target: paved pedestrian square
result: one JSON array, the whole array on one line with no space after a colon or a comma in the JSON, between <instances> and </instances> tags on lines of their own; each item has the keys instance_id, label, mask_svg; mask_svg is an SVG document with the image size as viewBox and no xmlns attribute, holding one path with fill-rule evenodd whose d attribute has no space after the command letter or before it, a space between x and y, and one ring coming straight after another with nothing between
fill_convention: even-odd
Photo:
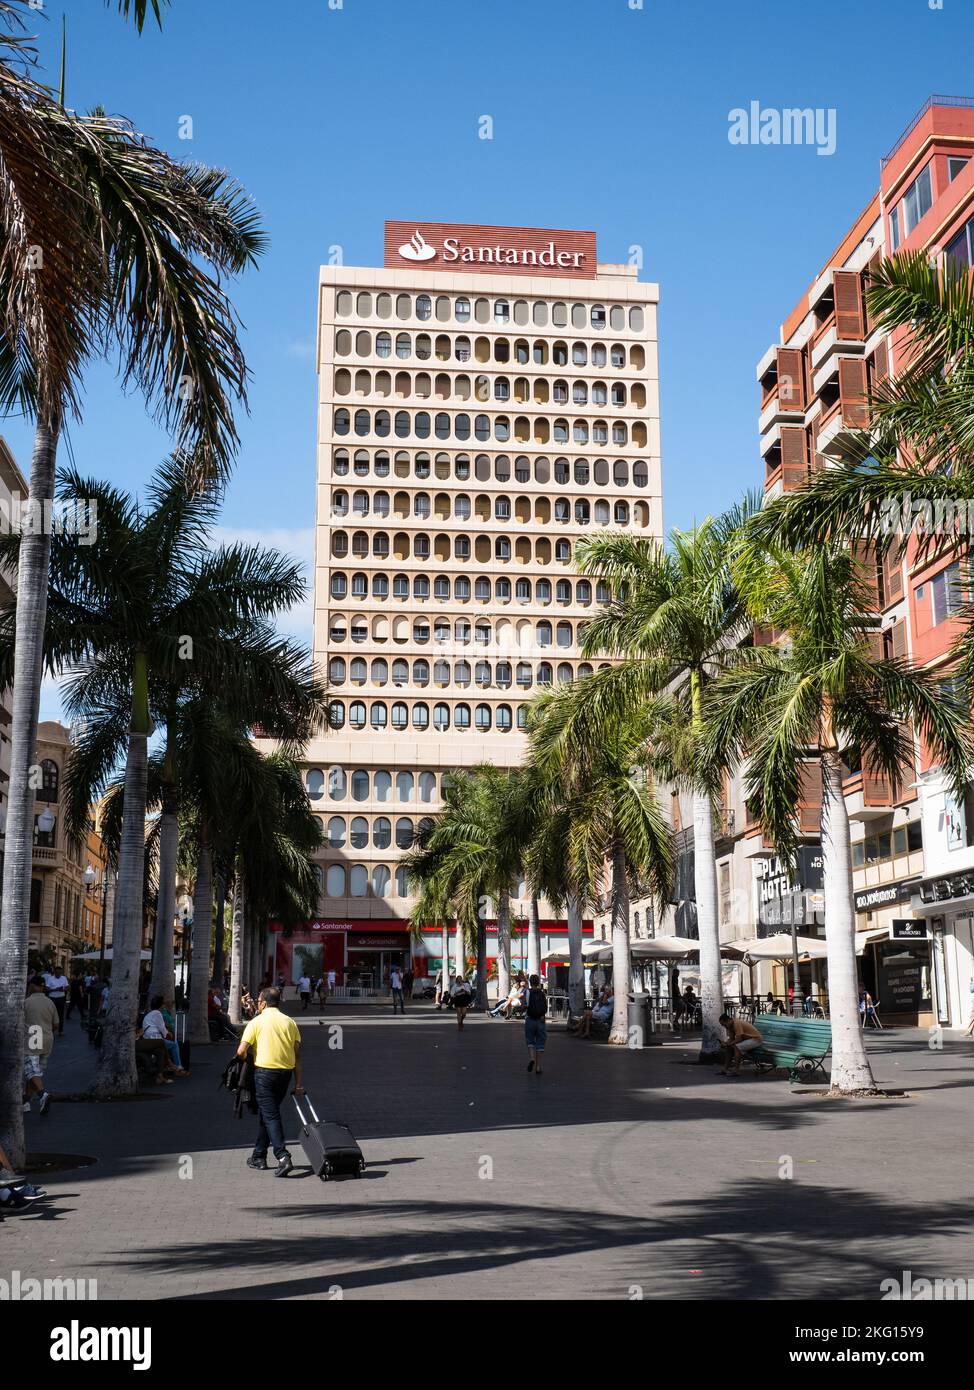
<instances>
[{"instance_id":1,"label":"paved pedestrian square","mask_svg":"<svg viewBox=\"0 0 974 1390\"><path fill-rule=\"evenodd\" d=\"M350 1124L369 1162L363 1179L323 1183L298 1167L287 1180L245 1167L255 1130L253 1118L233 1119L231 1097L216 1086L230 1046L195 1048L191 1077L127 1103L56 1102L47 1118L28 1117L30 1149L93 1155L98 1163L50 1177L47 1201L2 1225L3 1265L22 1276L96 1279L98 1298L628 1299L632 1298L877 1299L882 1280L902 1274L974 1278L970 1105L974 1074L974 1042L949 1033L938 1052L922 1031L889 1031L868 1040L878 1082L907 1096L891 1100L838 1101L768 1078L725 1079L692 1064L696 1043L676 1041L638 1052L574 1039L552 1024L543 1077L528 1075L522 1025L470 1016L461 1035L452 1018L423 1003L400 1018L375 1005L300 1014L307 1086L320 1114ZM55 1093L81 1089L91 1071L93 1053L74 1022L53 1058L49 1079ZM287 1116L289 1139L298 1129L293 1107Z\"/></svg>"}]
</instances>

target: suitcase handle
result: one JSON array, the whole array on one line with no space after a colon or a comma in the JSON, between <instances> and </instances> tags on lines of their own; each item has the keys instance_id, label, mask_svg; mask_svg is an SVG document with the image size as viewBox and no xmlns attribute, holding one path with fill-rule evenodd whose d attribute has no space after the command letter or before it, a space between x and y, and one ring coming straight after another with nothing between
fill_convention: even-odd
<instances>
[{"instance_id":1,"label":"suitcase handle","mask_svg":"<svg viewBox=\"0 0 974 1390\"><path fill-rule=\"evenodd\" d=\"M300 1106L296 1092L292 1092L292 1097L302 1125L307 1126L307 1122ZM319 1119L309 1095L306 1092L305 1097L312 1119L314 1123L320 1123Z\"/></svg>"}]
</instances>

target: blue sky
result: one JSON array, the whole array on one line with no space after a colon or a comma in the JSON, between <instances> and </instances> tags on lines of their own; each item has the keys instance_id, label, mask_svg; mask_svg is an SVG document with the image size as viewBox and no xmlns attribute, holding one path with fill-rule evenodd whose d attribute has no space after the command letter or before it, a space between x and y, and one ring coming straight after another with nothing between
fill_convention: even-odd
<instances>
[{"instance_id":1,"label":"blue sky","mask_svg":"<svg viewBox=\"0 0 974 1390\"><path fill-rule=\"evenodd\" d=\"M644 0L641 10L623 0L359 0L268 3L264 0L174 0L162 34L150 25L140 38L98 0L47 0L37 27L43 61L55 82L62 12L68 16L68 103L81 111L99 102L175 154L226 167L247 186L263 211L271 244L260 271L246 275L235 291L252 378L250 416L241 421L242 448L225 506L226 531L309 555L314 501L314 307L318 265L337 244L346 264L380 264L384 218L593 228L602 260L625 260L633 243L643 247L643 278L659 281L664 512L666 526L687 526L759 483L754 364L877 184L879 160L930 93L974 94L971 59L974 19L968 0L823 0ZM70 454L81 469L137 489L169 447L135 395L123 399L109 367L96 367L88 376L84 421L70 428ZM728 142L728 113L757 99L764 107L835 108L836 151L825 158L810 147L736 146ZM10 419L0 426L23 467L29 463L30 429ZM493 117L494 139L478 139L479 117ZM192 117L193 140L177 138L183 116ZM45 713L56 713L56 696L48 691Z\"/></svg>"}]
</instances>

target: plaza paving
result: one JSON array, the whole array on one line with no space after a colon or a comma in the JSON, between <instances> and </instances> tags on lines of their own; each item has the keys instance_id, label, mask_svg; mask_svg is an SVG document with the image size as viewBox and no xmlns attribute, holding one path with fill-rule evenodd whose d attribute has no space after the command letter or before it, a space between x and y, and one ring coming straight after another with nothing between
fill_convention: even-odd
<instances>
[{"instance_id":1,"label":"plaza paving","mask_svg":"<svg viewBox=\"0 0 974 1390\"><path fill-rule=\"evenodd\" d=\"M127 1103L56 1103L47 1118L27 1117L30 1149L92 1155L99 1162L45 1179L50 1199L0 1228L0 1276L96 1278L99 1298L343 1298L426 1299L827 1298L876 1299L881 1280L910 1269L915 1277L974 1277L974 1159L970 1144L974 1042L947 1034L942 1051L929 1051L925 1032L892 1031L869 1038L876 1079L906 1099L839 1102L792 1089L786 1081L751 1077L732 1082L691 1064L695 1045L676 1041L639 1052L576 1040L552 1025L544 1077L527 1075L522 1026L471 1016L461 1035L453 1018L422 1004L400 1019L377 1005L298 1014L304 1037L305 1082L321 1114L347 1121L361 1142L369 1165L363 1179L324 1184L299 1168L286 1180L245 1168L255 1128L252 1117L234 1120L229 1094L216 1088L231 1047L197 1047L191 1077ZM48 1076L53 1091L79 1091L91 1073L93 1052L73 1021ZM329 1046L335 1023L341 1024L341 1048Z\"/></svg>"}]
</instances>

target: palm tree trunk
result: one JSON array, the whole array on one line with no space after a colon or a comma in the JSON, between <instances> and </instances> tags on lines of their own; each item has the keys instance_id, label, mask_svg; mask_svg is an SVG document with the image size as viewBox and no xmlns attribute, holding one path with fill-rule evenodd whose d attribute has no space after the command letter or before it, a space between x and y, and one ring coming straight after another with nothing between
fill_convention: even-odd
<instances>
[{"instance_id":1,"label":"palm tree trunk","mask_svg":"<svg viewBox=\"0 0 974 1390\"><path fill-rule=\"evenodd\" d=\"M132 713L125 772L122 825L117 869L109 1004L103 1026L103 1044L99 1054L94 1094L104 1096L134 1093L139 1088L135 1057L135 1029L138 1011L145 880L145 825L147 782L147 749L150 726L147 662L144 652L136 651L132 679Z\"/></svg>"},{"instance_id":2,"label":"palm tree trunk","mask_svg":"<svg viewBox=\"0 0 974 1390\"><path fill-rule=\"evenodd\" d=\"M18 567L10 762L0 932L0 1142L15 1170L23 1167L25 1154L22 1097L22 1074L24 1050L24 1014L34 826L34 790L29 772L36 759L36 739L43 665L43 641L47 606L51 537L45 526L34 526L22 537ZM43 502L53 498L59 429L39 422L35 431L28 499L43 510Z\"/></svg>"},{"instance_id":3,"label":"palm tree trunk","mask_svg":"<svg viewBox=\"0 0 974 1390\"><path fill-rule=\"evenodd\" d=\"M454 973L459 978L465 974L465 948L463 924L458 916L456 920L456 933L454 945Z\"/></svg>"},{"instance_id":4,"label":"palm tree trunk","mask_svg":"<svg viewBox=\"0 0 974 1390\"><path fill-rule=\"evenodd\" d=\"M487 989L487 926L482 912L478 912L476 935L476 983L475 1008L482 1012L486 1012L488 1006Z\"/></svg>"},{"instance_id":5,"label":"palm tree trunk","mask_svg":"<svg viewBox=\"0 0 974 1390\"><path fill-rule=\"evenodd\" d=\"M230 958L230 985L229 1016L232 1023L239 1024L243 1021L241 1002L243 979L244 941L244 890L239 872L235 879L232 902L232 932Z\"/></svg>"},{"instance_id":6,"label":"palm tree trunk","mask_svg":"<svg viewBox=\"0 0 974 1390\"><path fill-rule=\"evenodd\" d=\"M159 861L158 865L159 887L150 990L150 996L161 994L167 1006L172 1006L174 998L174 930L178 841L179 836L175 787L170 783L163 784L159 839Z\"/></svg>"},{"instance_id":7,"label":"palm tree trunk","mask_svg":"<svg viewBox=\"0 0 974 1390\"><path fill-rule=\"evenodd\" d=\"M510 899L509 889L502 889L499 894L498 901L497 930L497 961L498 983L497 992L498 1000L506 998L510 991L511 969Z\"/></svg>"},{"instance_id":8,"label":"palm tree trunk","mask_svg":"<svg viewBox=\"0 0 974 1390\"><path fill-rule=\"evenodd\" d=\"M583 1012L585 996L584 965L582 953L582 908L578 895L571 891L567 896L567 918L569 957L569 1007L572 1014L577 1017Z\"/></svg>"},{"instance_id":9,"label":"palm tree trunk","mask_svg":"<svg viewBox=\"0 0 974 1390\"><path fill-rule=\"evenodd\" d=\"M628 1044L628 999L630 983L629 895L628 890L626 855L620 844L615 842L612 853L611 919L613 962L613 983L614 1005L609 1043L623 1046Z\"/></svg>"},{"instance_id":10,"label":"palm tree trunk","mask_svg":"<svg viewBox=\"0 0 974 1390\"><path fill-rule=\"evenodd\" d=\"M832 1032L831 1091L842 1094L877 1091L868 1059L859 1018L849 823L837 759L832 753L822 755L823 799L821 830L825 908L829 1010Z\"/></svg>"},{"instance_id":11,"label":"palm tree trunk","mask_svg":"<svg viewBox=\"0 0 974 1390\"><path fill-rule=\"evenodd\" d=\"M211 849L205 830L201 834L194 894L192 940L192 955L190 973L190 999L189 1020L190 1038L193 1045L209 1043L208 1012L208 988L210 977L210 951L213 921L213 894Z\"/></svg>"},{"instance_id":12,"label":"palm tree trunk","mask_svg":"<svg viewBox=\"0 0 974 1390\"><path fill-rule=\"evenodd\" d=\"M263 924L264 919L251 909L252 955L252 961L251 972L254 978L254 987L259 988L266 971L266 936Z\"/></svg>"},{"instance_id":13,"label":"palm tree trunk","mask_svg":"<svg viewBox=\"0 0 974 1390\"><path fill-rule=\"evenodd\" d=\"M538 899L536 893L532 892L530 900L530 909L528 933L527 969L529 979L532 974L540 976L541 970L541 950L540 927Z\"/></svg>"},{"instance_id":14,"label":"palm tree trunk","mask_svg":"<svg viewBox=\"0 0 974 1390\"><path fill-rule=\"evenodd\" d=\"M721 1055L721 1034L719 1018L723 1010L723 991L720 954L716 865L715 861L713 808L710 796L701 790L693 793L694 851L694 876L700 958L700 979L702 1022L702 1035L699 1062L709 1062Z\"/></svg>"},{"instance_id":15,"label":"palm tree trunk","mask_svg":"<svg viewBox=\"0 0 974 1390\"><path fill-rule=\"evenodd\" d=\"M441 950L441 999L447 993L449 986L450 963L449 944L449 921L445 916L442 925Z\"/></svg>"},{"instance_id":16,"label":"palm tree trunk","mask_svg":"<svg viewBox=\"0 0 974 1390\"><path fill-rule=\"evenodd\" d=\"M216 916L214 940L214 957L212 977L222 992L225 972L224 961L225 954L224 949L225 916L226 904L226 880L225 875L221 872L216 875Z\"/></svg>"}]
</instances>

